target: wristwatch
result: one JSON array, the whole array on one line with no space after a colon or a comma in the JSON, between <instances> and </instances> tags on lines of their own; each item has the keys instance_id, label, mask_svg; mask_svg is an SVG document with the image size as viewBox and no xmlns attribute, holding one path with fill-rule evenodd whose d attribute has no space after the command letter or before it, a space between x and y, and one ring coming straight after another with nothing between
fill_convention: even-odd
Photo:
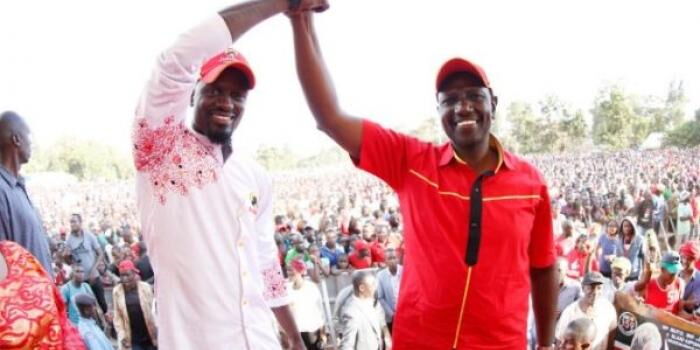
<instances>
[{"instance_id":1,"label":"wristwatch","mask_svg":"<svg viewBox=\"0 0 700 350\"><path fill-rule=\"evenodd\" d=\"M298 9L301 3L301 0L288 0L289 8L289 10L293 10L291 11Z\"/></svg>"}]
</instances>

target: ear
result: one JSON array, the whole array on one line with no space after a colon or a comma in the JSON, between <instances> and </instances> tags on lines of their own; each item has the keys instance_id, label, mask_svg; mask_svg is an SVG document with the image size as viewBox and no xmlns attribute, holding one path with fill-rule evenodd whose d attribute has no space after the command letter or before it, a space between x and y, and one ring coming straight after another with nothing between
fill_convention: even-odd
<instances>
[{"instance_id":1,"label":"ear","mask_svg":"<svg viewBox=\"0 0 700 350\"><path fill-rule=\"evenodd\" d=\"M21 144L22 143L20 138L18 134L12 134L11 139L13 144L17 147L19 147Z\"/></svg>"}]
</instances>

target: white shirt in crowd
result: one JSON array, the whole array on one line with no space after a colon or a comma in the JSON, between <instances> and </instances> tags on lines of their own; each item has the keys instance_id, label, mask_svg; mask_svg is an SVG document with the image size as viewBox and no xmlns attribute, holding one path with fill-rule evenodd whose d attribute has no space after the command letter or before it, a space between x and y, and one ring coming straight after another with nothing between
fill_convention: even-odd
<instances>
[{"instance_id":1,"label":"white shirt in crowd","mask_svg":"<svg viewBox=\"0 0 700 350\"><path fill-rule=\"evenodd\" d=\"M300 289L294 289L291 281L287 285L287 289L289 296L291 309L299 331L302 332L314 332L320 329L324 325L323 313L323 300L318 285L310 280L305 280Z\"/></svg>"},{"instance_id":2,"label":"white shirt in crowd","mask_svg":"<svg viewBox=\"0 0 700 350\"><path fill-rule=\"evenodd\" d=\"M617 314L615 308L607 299L600 297L594 302L592 313L587 315L580 307L580 302L576 302L565 308L556 326L555 335L557 339L561 340L569 323L580 318L588 318L592 320L596 328L596 336L592 346L591 350L603 350L607 349L607 343L609 332L615 328L617 323Z\"/></svg>"},{"instance_id":3,"label":"white shirt in crowd","mask_svg":"<svg viewBox=\"0 0 700 350\"><path fill-rule=\"evenodd\" d=\"M200 67L204 61L223 51L233 43L224 19L217 15L182 35L174 45L159 55L155 67L137 106L133 134L135 163L137 170L137 200L144 237L149 250L150 261L157 276L154 293L158 303L157 321L159 349L281 349L274 326L276 321L270 308L287 304L287 292L277 256L273 233L271 180L257 164L241 158L235 150L230 158L224 163L220 145L211 143L208 138L191 130L186 121L191 94L196 84Z\"/></svg>"}]
</instances>

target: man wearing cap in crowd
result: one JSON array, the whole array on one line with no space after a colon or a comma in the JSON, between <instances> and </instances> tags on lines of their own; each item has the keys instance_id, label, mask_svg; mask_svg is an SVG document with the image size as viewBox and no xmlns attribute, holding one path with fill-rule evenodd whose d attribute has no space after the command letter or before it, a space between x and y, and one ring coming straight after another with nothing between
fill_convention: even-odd
<instances>
[{"instance_id":1,"label":"man wearing cap in crowd","mask_svg":"<svg viewBox=\"0 0 700 350\"><path fill-rule=\"evenodd\" d=\"M697 309L700 305L700 272L696 269L695 264L700 256L700 248L697 241L689 241L680 246L679 252L682 268L680 274L680 278L685 283L685 287L681 302L680 315L685 318L691 319L693 311Z\"/></svg>"},{"instance_id":2,"label":"man wearing cap in crowd","mask_svg":"<svg viewBox=\"0 0 700 350\"><path fill-rule=\"evenodd\" d=\"M273 326L277 320L288 334L295 334L293 349L304 349L288 306L288 300L274 239L270 179L260 166L243 158L232 149L231 138L242 118L248 92L257 85L253 72L245 58L230 46L246 31L268 18L289 10L322 9L328 6L324 0L250 0L227 8L182 35L173 45L158 56L155 67L138 103L133 133L133 150L136 169L137 200L143 234L156 278L155 289L158 305L159 347L166 349L280 349L280 344ZM185 122L192 106L192 124Z\"/></svg>"},{"instance_id":3,"label":"man wearing cap in crowd","mask_svg":"<svg viewBox=\"0 0 700 350\"><path fill-rule=\"evenodd\" d=\"M682 267L680 262L681 258L677 252L669 251L664 254L660 264L661 268L658 276L652 279L652 269L648 259L645 263L645 269L640 279L635 285L635 289L644 299L646 304L676 314L680 312L680 302L684 289L684 281L677 277Z\"/></svg>"},{"instance_id":4,"label":"man wearing cap in crowd","mask_svg":"<svg viewBox=\"0 0 700 350\"><path fill-rule=\"evenodd\" d=\"M379 177L397 192L405 224L405 250L404 271L393 329L393 349L519 349L525 347L529 295L532 290L540 348L552 348L557 293L550 201L545 181L539 171L522 159L505 150L490 132L497 101L484 70L470 61L458 58L447 61L439 71L436 82L437 109L449 142L438 146L383 127L372 121L351 116L341 109L319 48L312 23L312 13L307 11L290 14L294 34L298 75L318 127L345 149L358 167Z\"/></svg>"},{"instance_id":5,"label":"man wearing cap in crowd","mask_svg":"<svg viewBox=\"0 0 700 350\"><path fill-rule=\"evenodd\" d=\"M611 331L616 328L617 316L615 308L610 301L602 297L603 284L605 283L605 277L598 272L589 272L584 277L582 282L583 288L583 297L577 302L568 306L563 312L557 324L556 331L556 337L558 341L563 341L565 332L568 325L573 321L580 318L587 318L593 321L596 327L596 334L595 339L592 343L591 350L602 350L607 349L607 345L613 341L614 335Z\"/></svg>"},{"instance_id":6,"label":"man wearing cap in crowd","mask_svg":"<svg viewBox=\"0 0 700 350\"><path fill-rule=\"evenodd\" d=\"M96 299L90 294L84 293L80 293L75 296L75 303L79 312L78 330L86 346L87 350L112 350L114 349L110 341L106 336L101 328L97 324L96 319Z\"/></svg>"},{"instance_id":7,"label":"man wearing cap in crowd","mask_svg":"<svg viewBox=\"0 0 700 350\"><path fill-rule=\"evenodd\" d=\"M622 257L614 257L611 263L611 275L610 279L607 279L603 285L602 296L614 304L616 295L619 291L627 294L634 295L635 291L634 288L636 281L627 281L631 270L631 264L628 258Z\"/></svg>"},{"instance_id":8,"label":"man wearing cap in crowd","mask_svg":"<svg viewBox=\"0 0 700 350\"><path fill-rule=\"evenodd\" d=\"M362 239L357 239L353 244L353 251L348 255L348 259L351 266L356 269L364 269L372 267L372 261L370 249L370 245Z\"/></svg>"},{"instance_id":9,"label":"man wearing cap in crowd","mask_svg":"<svg viewBox=\"0 0 700 350\"><path fill-rule=\"evenodd\" d=\"M116 286L113 290L114 317L113 322L117 334L119 349L148 350L155 350L157 345L157 337L156 324L153 318L153 295L151 287L148 283L139 280L139 271L131 260L124 260L118 266L121 283Z\"/></svg>"}]
</instances>

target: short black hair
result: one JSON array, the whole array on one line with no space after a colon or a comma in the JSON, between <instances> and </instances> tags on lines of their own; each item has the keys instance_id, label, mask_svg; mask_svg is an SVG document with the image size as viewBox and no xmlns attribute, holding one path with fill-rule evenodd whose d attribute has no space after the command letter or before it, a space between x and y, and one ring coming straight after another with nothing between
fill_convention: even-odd
<instances>
[{"instance_id":1,"label":"short black hair","mask_svg":"<svg viewBox=\"0 0 700 350\"><path fill-rule=\"evenodd\" d=\"M72 215L71 213L71 217L74 217L78 219L78 221L82 223L82 218L81 214L77 213L73 213Z\"/></svg>"}]
</instances>

